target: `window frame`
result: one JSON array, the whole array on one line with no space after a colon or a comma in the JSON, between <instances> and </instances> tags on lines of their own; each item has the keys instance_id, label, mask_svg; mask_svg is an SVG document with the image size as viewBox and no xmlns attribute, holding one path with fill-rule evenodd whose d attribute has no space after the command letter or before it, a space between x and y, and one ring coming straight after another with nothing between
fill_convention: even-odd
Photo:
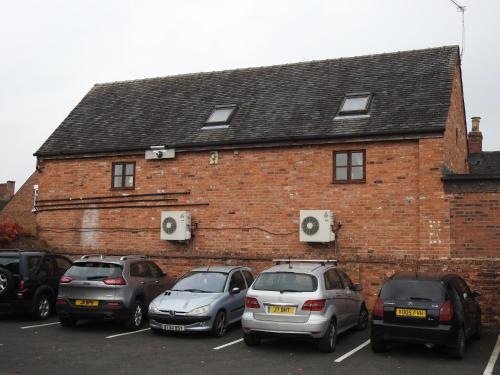
<instances>
[{"instance_id":1,"label":"window frame","mask_svg":"<svg viewBox=\"0 0 500 375\"><path fill-rule=\"evenodd\" d=\"M369 111L373 97L373 93L369 92L361 92L359 93L346 93L343 98L339 107L337 114L338 117L357 115L365 115L369 113ZM349 99L354 98L358 98L360 97L368 97L368 99L364 109L360 110L356 110L344 111L342 109L345 103Z\"/></svg>"},{"instance_id":2,"label":"window frame","mask_svg":"<svg viewBox=\"0 0 500 375\"><path fill-rule=\"evenodd\" d=\"M136 176L136 162L134 161L121 161L119 162L114 162L112 163L111 184L111 189L114 190L134 190L135 188ZM132 175L133 179L133 183L131 187L127 187L123 185L125 185L125 178L130 175L126 175L126 165L128 164L132 164L133 166L133 173ZM117 165L121 165L122 167L121 183L122 187L115 187L114 183L115 179L115 177L119 177L120 176L115 176L115 166Z\"/></svg>"},{"instance_id":3,"label":"window frame","mask_svg":"<svg viewBox=\"0 0 500 375\"><path fill-rule=\"evenodd\" d=\"M333 151L332 154L333 166L333 170L332 183L337 184L360 183L366 183L366 149L359 149L357 150L343 150ZM363 157L363 161L362 165L363 169L363 179L352 179L352 153L362 153ZM347 166L338 166L347 168L347 179L343 180L337 180L336 175L336 171L337 167L336 162L336 154L347 154ZM361 165L356 165L353 167L358 167Z\"/></svg>"},{"instance_id":4,"label":"window frame","mask_svg":"<svg viewBox=\"0 0 500 375\"><path fill-rule=\"evenodd\" d=\"M203 128L207 128L216 127L223 125L227 125L228 126L235 115L238 108L238 105L234 104L229 104L225 105L217 105L212 108L212 110L208 116L203 126ZM221 109L232 109L231 113L225 121L214 121L210 122L208 121L215 111L219 110L223 110Z\"/></svg>"}]
</instances>

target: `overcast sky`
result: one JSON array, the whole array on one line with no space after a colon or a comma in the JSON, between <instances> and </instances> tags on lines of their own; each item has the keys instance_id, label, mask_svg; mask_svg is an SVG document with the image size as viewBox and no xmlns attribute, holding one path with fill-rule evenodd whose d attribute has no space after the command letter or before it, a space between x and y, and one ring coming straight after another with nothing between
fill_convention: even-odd
<instances>
[{"instance_id":1,"label":"overcast sky","mask_svg":"<svg viewBox=\"0 0 500 375\"><path fill-rule=\"evenodd\" d=\"M450 45L461 44L461 15L449 0L401 0L257 1L253 0L209 1L130 1L120 0L8 1L0 0L0 182L15 180L18 189L34 170L35 160L33 154L95 83L235 68L258 66ZM500 93L500 21L500 0L468 0L461 3L467 6L465 15L466 37L465 53L462 64L466 112L470 129L470 116L482 116L481 126L485 150L500 150Z\"/></svg>"}]
</instances>

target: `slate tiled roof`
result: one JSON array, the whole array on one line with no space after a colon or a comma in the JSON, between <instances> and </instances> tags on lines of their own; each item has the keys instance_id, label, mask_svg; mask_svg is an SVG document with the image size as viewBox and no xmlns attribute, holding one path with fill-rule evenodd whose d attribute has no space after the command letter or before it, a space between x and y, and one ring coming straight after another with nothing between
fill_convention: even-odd
<instances>
[{"instance_id":1,"label":"slate tiled roof","mask_svg":"<svg viewBox=\"0 0 500 375\"><path fill-rule=\"evenodd\" d=\"M450 101L454 69L458 61L458 46L438 48L273 66L184 75L100 84L94 86L35 154L39 156L127 150L144 150L151 146L164 144L174 147L256 143L274 141L334 138L383 134L398 134L443 131ZM345 93L368 92L374 93L369 118L334 120ZM227 129L201 130L214 105L237 104L239 108Z\"/></svg>"},{"instance_id":2,"label":"slate tiled roof","mask_svg":"<svg viewBox=\"0 0 500 375\"><path fill-rule=\"evenodd\" d=\"M493 175L500 176L500 151L496 151L492 152L485 152L473 154L469 155L469 162L471 174L476 175Z\"/></svg>"}]
</instances>

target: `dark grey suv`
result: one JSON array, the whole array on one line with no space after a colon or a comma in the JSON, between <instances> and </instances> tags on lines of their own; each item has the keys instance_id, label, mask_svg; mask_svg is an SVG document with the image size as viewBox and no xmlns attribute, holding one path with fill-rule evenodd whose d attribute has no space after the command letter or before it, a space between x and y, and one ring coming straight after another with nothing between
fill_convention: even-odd
<instances>
[{"instance_id":1,"label":"dark grey suv","mask_svg":"<svg viewBox=\"0 0 500 375\"><path fill-rule=\"evenodd\" d=\"M147 307L151 300L171 286L173 279L169 277L151 260L142 256L134 256L112 257L86 255L72 265L61 278L56 308L61 324L65 327L74 326L78 320L98 319L123 321L128 329L135 330L141 326Z\"/></svg>"}]
</instances>

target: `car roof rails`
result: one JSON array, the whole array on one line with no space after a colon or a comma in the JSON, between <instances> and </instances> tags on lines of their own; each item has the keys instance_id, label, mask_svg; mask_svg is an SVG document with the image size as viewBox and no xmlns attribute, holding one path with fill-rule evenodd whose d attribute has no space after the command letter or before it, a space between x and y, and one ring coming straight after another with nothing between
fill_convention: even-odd
<instances>
[{"instance_id":1,"label":"car roof rails","mask_svg":"<svg viewBox=\"0 0 500 375\"><path fill-rule=\"evenodd\" d=\"M149 259L149 256L145 255L127 255L120 257L120 261L124 261L130 259Z\"/></svg>"},{"instance_id":2,"label":"car roof rails","mask_svg":"<svg viewBox=\"0 0 500 375\"><path fill-rule=\"evenodd\" d=\"M91 258L97 258L95 257L102 259L104 259L104 255L102 254L86 254L88 255L84 255L79 259L82 260L83 260Z\"/></svg>"},{"instance_id":3,"label":"car roof rails","mask_svg":"<svg viewBox=\"0 0 500 375\"><path fill-rule=\"evenodd\" d=\"M274 260L272 261L276 263L276 265L285 264L289 263L290 269L292 263L305 263L318 264L322 266L324 266L328 264L332 264L336 266L337 266L338 262L337 260L331 259L272 259Z\"/></svg>"}]
</instances>

